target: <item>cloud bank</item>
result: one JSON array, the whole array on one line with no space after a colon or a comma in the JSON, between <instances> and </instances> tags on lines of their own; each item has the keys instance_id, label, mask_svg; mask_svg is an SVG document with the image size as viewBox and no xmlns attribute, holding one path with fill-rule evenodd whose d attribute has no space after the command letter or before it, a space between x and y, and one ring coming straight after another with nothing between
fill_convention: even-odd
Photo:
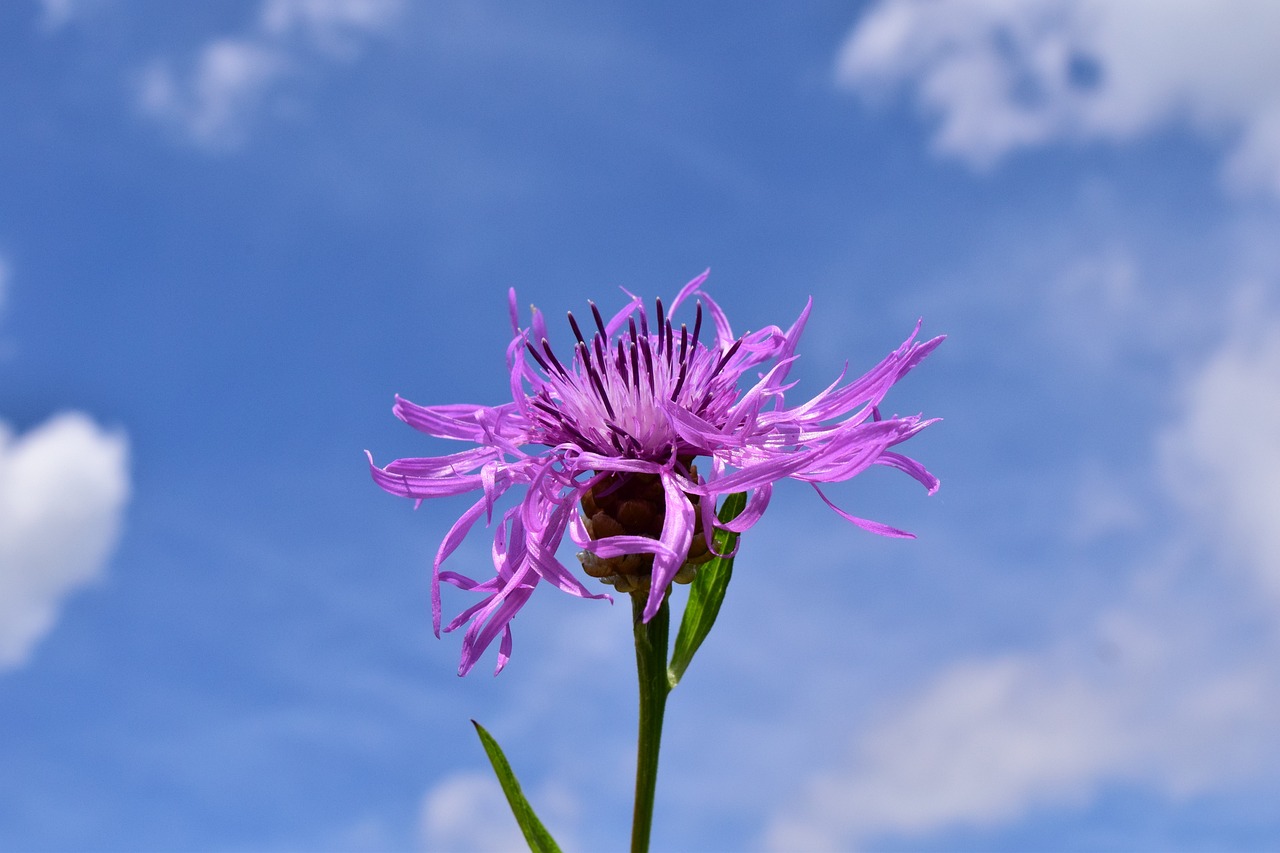
<instances>
[{"instance_id":1,"label":"cloud bank","mask_svg":"<svg viewBox=\"0 0 1280 853\"><path fill-rule=\"evenodd\" d=\"M196 146L212 150L226 150L244 143L255 116L264 109L277 89L288 79L301 76L311 64L352 61L367 38L386 33L399 17L403 6L401 0L264 0L256 22L245 35L213 38L197 51L184 72L177 72L168 60L155 59L141 74L137 100L143 113L180 133Z\"/></svg>"},{"instance_id":2,"label":"cloud bank","mask_svg":"<svg viewBox=\"0 0 1280 853\"><path fill-rule=\"evenodd\" d=\"M883 0L859 21L844 43L836 66L840 83L868 94L905 84L920 107L939 120L933 142L938 151L986 168L1016 149L1065 140L1127 140L1174 122L1186 123L1229 145L1223 175L1232 188L1280 191L1280 50L1280 5L1264 0L1215 3L1210 0L950 0Z\"/></svg>"},{"instance_id":3,"label":"cloud bank","mask_svg":"<svg viewBox=\"0 0 1280 853\"><path fill-rule=\"evenodd\" d=\"M766 844L774 849L834 850L874 844L881 837L917 837L956 826L984 827L1010 823L1038 809L1085 806L1107 784L1132 784L1176 802L1207 792L1232 790L1271 774L1280 763L1280 627L1280 502L1274 490L1280 470L1280 318L1237 323L1220 346L1184 383L1180 413L1153 441L1154 481L1170 484L1185 535L1172 537L1147 565L1129 567L1130 584L1115 605L1046 648L955 663L884 711L881 721L855 737L845 757L813 775L767 829Z\"/></svg>"},{"instance_id":4,"label":"cloud bank","mask_svg":"<svg viewBox=\"0 0 1280 853\"><path fill-rule=\"evenodd\" d=\"M0 671L22 665L40 640L54 627L60 606L68 596L100 575L118 538L129 490L127 441L122 434L103 431L82 413L62 413L20 437L0 421Z\"/></svg>"}]
</instances>

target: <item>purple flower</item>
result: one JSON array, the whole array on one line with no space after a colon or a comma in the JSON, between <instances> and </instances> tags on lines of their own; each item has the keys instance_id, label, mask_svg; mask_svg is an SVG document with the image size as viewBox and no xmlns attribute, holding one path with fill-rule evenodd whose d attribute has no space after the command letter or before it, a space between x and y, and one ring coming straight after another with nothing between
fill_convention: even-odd
<instances>
[{"instance_id":1,"label":"purple flower","mask_svg":"<svg viewBox=\"0 0 1280 853\"><path fill-rule=\"evenodd\" d=\"M589 590L555 555L566 533L584 550L578 556L584 570L625 592L647 593L645 620L657 612L672 581L690 581L698 563L713 556L712 533L718 527L742 533L759 519L769 502L774 482L786 478L808 482L838 514L862 528L885 536L910 537L908 533L848 514L832 504L817 484L847 480L875 463L905 471L933 493L939 481L919 463L890 449L934 422L917 416L882 418L877 407L890 388L944 340L914 341L919 329L867 374L843 385L844 371L824 392L794 408L784 407L785 382L812 300L787 332L773 326L738 337L718 304L701 289L706 273L687 284L666 309L658 299L652 316L637 296L607 322L592 303L593 329L568 316L576 344L564 359L549 344L545 320L535 308L529 329L519 328L514 289L509 296L514 337L507 351L513 401L496 407L473 405L420 406L398 397L392 412L404 422L429 435L475 443L476 447L443 457L399 459L380 469L369 459L373 478L386 492L418 500L481 491L479 499L457 520L440 545L433 567L432 606L436 635L441 634L441 581L484 596L443 628L447 633L467 623L459 674L465 675L500 633L497 673L505 666L511 651L511 621L541 580L584 599L609 597ZM491 526L496 502L515 486L526 487L518 504L504 511L493 535L494 577L480 582L440 567L483 515ZM721 523L714 513L717 496L747 491L746 509L732 522ZM692 329L671 319L691 298L696 300ZM744 391L739 380L757 367L754 383ZM694 458L708 457L700 473Z\"/></svg>"}]
</instances>

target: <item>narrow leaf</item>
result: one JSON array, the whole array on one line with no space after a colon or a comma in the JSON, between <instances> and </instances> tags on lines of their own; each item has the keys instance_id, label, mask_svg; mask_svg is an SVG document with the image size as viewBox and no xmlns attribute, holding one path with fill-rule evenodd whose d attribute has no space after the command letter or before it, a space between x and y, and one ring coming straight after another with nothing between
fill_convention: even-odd
<instances>
[{"instance_id":1,"label":"narrow leaf","mask_svg":"<svg viewBox=\"0 0 1280 853\"><path fill-rule=\"evenodd\" d=\"M485 751L489 758L517 822L530 848L533 853L560 853L560 849L548 831L538 818L522 793L521 787L496 740L476 721L472 720Z\"/></svg>"},{"instance_id":2,"label":"narrow leaf","mask_svg":"<svg viewBox=\"0 0 1280 853\"><path fill-rule=\"evenodd\" d=\"M700 566L692 583L668 671L668 682L673 688L677 685L699 647L715 623L732 573L734 558L716 557ZM726 497L719 512L720 521L726 522L736 518L746 506L747 497L745 493L734 493ZM715 551L727 554L736 544L739 535L722 529L714 533Z\"/></svg>"}]
</instances>

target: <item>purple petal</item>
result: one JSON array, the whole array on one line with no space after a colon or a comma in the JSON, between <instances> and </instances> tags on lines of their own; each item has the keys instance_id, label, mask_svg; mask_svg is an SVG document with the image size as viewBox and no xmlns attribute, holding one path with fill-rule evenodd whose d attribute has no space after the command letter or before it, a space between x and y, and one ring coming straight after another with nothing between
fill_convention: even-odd
<instances>
[{"instance_id":1,"label":"purple petal","mask_svg":"<svg viewBox=\"0 0 1280 853\"><path fill-rule=\"evenodd\" d=\"M521 332L518 313L516 292L514 287L510 287L508 293L508 303L510 322L511 322L513 334L518 336Z\"/></svg>"},{"instance_id":2,"label":"purple petal","mask_svg":"<svg viewBox=\"0 0 1280 853\"><path fill-rule=\"evenodd\" d=\"M870 532L888 537L914 539L915 535L881 523L853 516L832 503L816 484L812 484L814 489L828 506L845 519Z\"/></svg>"},{"instance_id":3,"label":"purple petal","mask_svg":"<svg viewBox=\"0 0 1280 853\"><path fill-rule=\"evenodd\" d=\"M464 637L462 644L462 659L459 670L459 676L465 676L496 637L507 628L510 621L527 601L536 585L536 578L531 584L515 578L503 594L497 595L487 611L477 615ZM506 663L500 659L498 670Z\"/></svg>"},{"instance_id":4,"label":"purple petal","mask_svg":"<svg viewBox=\"0 0 1280 853\"><path fill-rule=\"evenodd\" d=\"M938 478L928 472L922 464L908 457L886 450L877 460L877 464L881 464L896 468L911 476L927 488L929 495L935 494L941 484Z\"/></svg>"},{"instance_id":5,"label":"purple petal","mask_svg":"<svg viewBox=\"0 0 1280 853\"><path fill-rule=\"evenodd\" d=\"M500 644L496 667L494 673L495 676L503 670L510 659L512 647L512 633L509 623L503 626L502 639Z\"/></svg>"},{"instance_id":6,"label":"purple petal","mask_svg":"<svg viewBox=\"0 0 1280 853\"><path fill-rule=\"evenodd\" d=\"M514 412L515 402L496 407L473 405L446 405L426 407L420 406L397 395L392 412L402 421L420 431L436 437L485 443L485 431L481 421L497 423L503 420L499 415ZM511 438L520 437L520 431L512 428L505 437Z\"/></svg>"},{"instance_id":7,"label":"purple petal","mask_svg":"<svg viewBox=\"0 0 1280 853\"><path fill-rule=\"evenodd\" d=\"M688 297L698 290L708 277L710 273L709 268L686 284L677 295L668 308L668 315L673 314Z\"/></svg>"},{"instance_id":8,"label":"purple petal","mask_svg":"<svg viewBox=\"0 0 1280 853\"><path fill-rule=\"evenodd\" d=\"M701 293L701 297L706 304L711 315L716 329L716 336L715 340L716 348L722 351L728 348L735 339L727 317L719 305L707 293Z\"/></svg>"},{"instance_id":9,"label":"purple petal","mask_svg":"<svg viewBox=\"0 0 1280 853\"><path fill-rule=\"evenodd\" d=\"M443 562L456 550L481 514L487 508L488 502L487 497L478 501L454 523L439 546L433 565L433 573L431 589L431 602L434 632L439 638L441 630L442 608L440 586L440 572Z\"/></svg>"},{"instance_id":10,"label":"purple petal","mask_svg":"<svg viewBox=\"0 0 1280 853\"><path fill-rule=\"evenodd\" d=\"M604 559L608 559L631 554L662 554L672 558L679 555L673 553L668 546L659 540L639 535L622 534L600 539L590 539L580 544L586 550Z\"/></svg>"},{"instance_id":11,"label":"purple petal","mask_svg":"<svg viewBox=\"0 0 1280 853\"><path fill-rule=\"evenodd\" d=\"M422 477L449 477L471 472L485 464L500 458L498 452L488 447L481 447L440 457L422 457L398 459L387 465L384 470L390 474L399 474Z\"/></svg>"},{"instance_id":12,"label":"purple petal","mask_svg":"<svg viewBox=\"0 0 1280 853\"><path fill-rule=\"evenodd\" d=\"M598 599L608 597L602 593L591 593L555 556L568 524L569 515L576 513L576 500L551 502L555 499L537 498L537 490L531 488L524 505L525 526L527 530L526 546L531 566L543 578L563 591L582 598ZM547 505L555 507L548 523L537 518Z\"/></svg>"},{"instance_id":13,"label":"purple petal","mask_svg":"<svg viewBox=\"0 0 1280 853\"><path fill-rule=\"evenodd\" d=\"M671 477L663 475L662 480L666 511L660 539L666 551L655 553L653 564L650 590L643 616L645 623L653 618L665 598L668 586L687 558L691 541L694 524L694 509L689 499Z\"/></svg>"},{"instance_id":14,"label":"purple petal","mask_svg":"<svg viewBox=\"0 0 1280 853\"><path fill-rule=\"evenodd\" d=\"M770 501L772 492L772 484L764 484L752 492L744 509L737 517L727 522L720 522L717 526L735 533L742 533L757 523L762 516Z\"/></svg>"},{"instance_id":15,"label":"purple petal","mask_svg":"<svg viewBox=\"0 0 1280 853\"><path fill-rule=\"evenodd\" d=\"M776 356L781 364L787 365L773 378L775 388L780 387L787 377L800 338L806 325L812 309L812 297L809 297L803 310L786 334L784 341ZM779 396L777 408L781 408L782 402Z\"/></svg>"},{"instance_id":16,"label":"purple petal","mask_svg":"<svg viewBox=\"0 0 1280 853\"><path fill-rule=\"evenodd\" d=\"M401 497L428 498L461 494L482 487L480 475L462 475L445 479L434 477L419 477L387 472L379 468L370 459L370 472L375 482L387 492Z\"/></svg>"}]
</instances>

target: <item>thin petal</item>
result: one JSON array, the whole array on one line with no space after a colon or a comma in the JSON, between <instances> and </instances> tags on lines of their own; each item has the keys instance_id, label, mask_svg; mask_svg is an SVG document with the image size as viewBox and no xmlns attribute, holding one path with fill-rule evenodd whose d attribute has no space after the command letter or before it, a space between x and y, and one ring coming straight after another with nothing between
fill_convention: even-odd
<instances>
[{"instance_id":1,"label":"thin petal","mask_svg":"<svg viewBox=\"0 0 1280 853\"><path fill-rule=\"evenodd\" d=\"M396 417L416 429L432 436L457 440L467 440L485 444L485 431L481 421L487 420L494 423L501 421L499 413L512 411L516 408L514 402L495 407L464 404L423 407L397 395L392 409ZM517 434L512 432L508 437L512 437Z\"/></svg>"},{"instance_id":2,"label":"thin petal","mask_svg":"<svg viewBox=\"0 0 1280 853\"><path fill-rule=\"evenodd\" d=\"M478 501L454 523L439 546L433 565L433 573L431 589L431 602L434 632L439 638L441 631L442 608L440 586L440 572L443 562L456 550L481 514L486 509L488 502L487 497Z\"/></svg>"},{"instance_id":3,"label":"thin petal","mask_svg":"<svg viewBox=\"0 0 1280 853\"><path fill-rule=\"evenodd\" d=\"M498 635L506 629L510 621L528 600L536 584L536 577L533 583L514 581L510 586L510 591L496 597L490 612L476 617L464 638L462 644L463 652L459 672L459 676L464 676L472 669L479 658Z\"/></svg>"},{"instance_id":4,"label":"thin petal","mask_svg":"<svg viewBox=\"0 0 1280 853\"><path fill-rule=\"evenodd\" d=\"M811 295L807 300L806 304L800 315L786 334L784 341L777 354L780 365L787 365L773 377L773 388L779 388L785 380L789 372L791 364L795 356L797 346L811 312L813 301ZM778 408L782 405L780 396L778 402Z\"/></svg>"},{"instance_id":5,"label":"thin petal","mask_svg":"<svg viewBox=\"0 0 1280 853\"><path fill-rule=\"evenodd\" d=\"M494 673L495 677L505 666L509 662L512 648L512 635L510 623L503 626L502 639L500 644L496 667Z\"/></svg>"},{"instance_id":6,"label":"thin petal","mask_svg":"<svg viewBox=\"0 0 1280 853\"><path fill-rule=\"evenodd\" d=\"M915 535L881 523L853 516L832 503L816 484L812 484L815 490L826 504L842 517L856 525L870 532L889 537L915 539Z\"/></svg>"},{"instance_id":7,"label":"thin petal","mask_svg":"<svg viewBox=\"0 0 1280 853\"><path fill-rule=\"evenodd\" d=\"M410 476L386 471L377 467L370 457L370 472L373 479L382 489L394 495L421 499L461 494L482 487L480 475L463 475L447 478Z\"/></svg>"},{"instance_id":8,"label":"thin petal","mask_svg":"<svg viewBox=\"0 0 1280 853\"><path fill-rule=\"evenodd\" d=\"M940 485L938 478L927 471L923 465L917 461L903 455L890 451L886 451L877 458L877 463L896 468L911 476L927 488L929 495L936 493Z\"/></svg>"},{"instance_id":9,"label":"thin petal","mask_svg":"<svg viewBox=\"0 0 1280 853\"><path fill-rule=\"evenodd\" d=\"M694 524L694 509L689 499L671 477L663 475L662 480L666 510L660 541L666 548L665 552L655 553L653 564L650 590L643 616L644 622L652 619L660 607L672 580L687 558L691 541Z\"/></svg>"},{"instance_id":10,"label":"thin petal","mask_svg":"<svg viewBox=\"0 0 1280 853\"><path fill-rule=\"evenodd\" d=\"M737 517L727 522L720 522L717 526L735 533L742 533L757 523L762 516L770 501L772 492L772 485L766 483L757 488L750 496L746 506Z\"/></svg>"},{"instance_id":11,"label":"thin petal","mask_svg":"<svg viewBox=\"0 0 1280 853\"><path fill-rule=\"evenodd\" d=\"M677 295L668 308L668 315L673 314L688 297L698 290L708 277L710 273L709 268L685 285Z\"/></svg>"}]
</instances>

